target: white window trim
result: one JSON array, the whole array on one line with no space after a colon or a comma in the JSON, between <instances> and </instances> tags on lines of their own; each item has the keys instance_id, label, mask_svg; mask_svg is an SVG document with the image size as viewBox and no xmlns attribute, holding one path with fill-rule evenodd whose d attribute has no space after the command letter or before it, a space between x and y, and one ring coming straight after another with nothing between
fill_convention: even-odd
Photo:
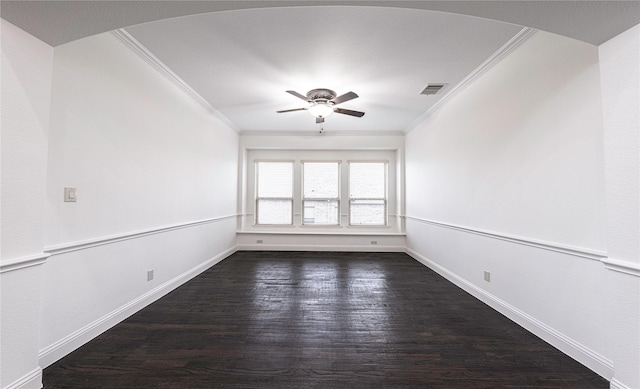
<instances>
[{"instance_id":1,"label":"white window trim","mask_svg":"<svg viewBox=\"0 0 640 389\"><path fill-rule=\"evenodd\" d=\"M301 168L301 183L300 188L301 206L301 226L308 227L340 227L341 225L342 204L343 204L341 197L342 191L341 187L342 167L342 160L300 160ZM338 176L337 178L338 194L337 198L305 198L304 193L305 195L304 185L305 163L336 163L338 166ZM305 208L305 201L337 201L338 205L337 215L337 222L334 224L308 224L304 222ZM294 193L296 188L294 186Z\"/></svg>"},{"instance_id":2,"label":"white window trim","mask_svg":"<svg viewBox=\"0 0 640 389\"><path fill-rule=\"evenodd\" d=\"M389 194L389 161L385 159L374 159L370 160L347 160L348 177L349 181L351 178L351 163L380 163L384 164L384 198L352 198L350 191L350 182L347 184L349 193L347 194L348 198L348 225L355 228L360 227L367 227L371 228L380 227L389 227L389 221L388 202ZM351 210L352 202L355 200L382 200L384 205L384 220L383 224L351 224L351 218L352 214Z\"/></svg>"},{"instance_id":3,"label":"white window trim","mask_svg":"<svg viewBox=\"0 0 640 389\"><path fill-rule=\"evenodd\" d=\"M278 160L262 159L254 161L254 210L255 208L254 217L254 225L259 226L266 226L273 227L286 226L290 227L294 225L294 210L295 202L294 204L295 188L295 160ZM258 184L259 170L259 163L291 163L292 175L292 180L291 184L292 190L291 197L258 197L259 188ZM290 223L274 224L258 223L259 215L259 206L260 200L289 200L291 204Z\"/></svg>"},{"instance_id":4,"label":"white window trim","mask_svg":"<svg viewBox=\"0 0 640 389\"><path fill-rule=\"evenodd\" d=\"M239 194L243 200L242 215L239 220L238 231L243 233L286 234L319 234L358 235L370 233L375 234L395 234L404 232L404 223L402 218L398 216L398 210L402 208L402 178L401 174L402 162L398 157L403 154L401 149L360 150L356 149L333 149L245 148L244 164L246 168ZM257 162L294 162L293 189L293 224L283 225L256 224L256 175L254 170ZM339 225L325 225L303 224L303 191L302 162L340 162L340 203ZM386 164L386 182L385 225L350 225L349 205L348 172L349 162L381 162Z\"/></svg>"}]
</instances>

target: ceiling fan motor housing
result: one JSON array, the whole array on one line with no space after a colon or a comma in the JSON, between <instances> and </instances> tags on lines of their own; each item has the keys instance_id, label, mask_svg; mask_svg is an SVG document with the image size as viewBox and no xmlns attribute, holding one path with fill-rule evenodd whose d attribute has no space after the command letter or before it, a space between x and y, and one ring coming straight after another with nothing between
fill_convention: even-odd
<instances>
[{"instance_id":1,"label":"ceiling fan motor housing","mask_svg":"<svg viewBox=\"0 0 640 389\"><path fill-rule=\"evenodd\" d=\"M324 89L314 89L309 91L306 95L310 101L319 102L326 102L335 98L338 95L332 90L328 89Z\"/></svg>"}]
</instances>

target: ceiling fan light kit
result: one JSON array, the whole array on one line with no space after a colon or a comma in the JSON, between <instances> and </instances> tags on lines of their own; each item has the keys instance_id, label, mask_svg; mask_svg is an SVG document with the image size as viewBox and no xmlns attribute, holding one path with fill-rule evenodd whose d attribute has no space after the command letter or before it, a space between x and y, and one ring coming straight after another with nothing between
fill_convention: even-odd
<instances>
[{"instance_id":1,"label":"ceiling fan light kit","mask_svg":"<svg viewBox=\"0 0 640 389\"><path fill-rule=\"evenodd\" d=\"M328 116L334 112L334 108L333 108L332 104L319 102L317 103L313 103L307 110L309 113L315 117L322 118L324 118Z\"/></svg>"},{"instance_id":2,"label":"ceiling fan light kit","mask_svg":"<svg viewBox=\"0 0 640 389\"><path fill-rule=\"evenodd\" d=\"M295 91L289 90L287 92L309 103L310 105L306 107L277 111L277 113L293 112L294 111L307 110L312 116L316 117L316 123L324 123L324 118L335 112L352 116L359 117L364 116L364 112L338 108L334 107L335 105L357 98L357 94L353 92L348 92L340 96L336 97L337 95L333 90L320 88L311 90L305 96Z\"/></svg>"}]
</instances>

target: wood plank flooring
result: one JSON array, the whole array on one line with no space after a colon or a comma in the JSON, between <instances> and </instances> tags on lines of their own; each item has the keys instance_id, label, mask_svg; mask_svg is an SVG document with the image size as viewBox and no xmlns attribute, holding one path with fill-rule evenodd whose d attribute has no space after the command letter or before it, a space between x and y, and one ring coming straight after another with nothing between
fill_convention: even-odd
<instances>
[{"instance_id":1,"label":"wood plank flooring","mask_svg":"<svg viewBox=\"0 0 640 389\"><path fill-rule=\"evenodd\" d=\"M46 369L43 376L44 388L448 388L609 388L607 381L513 323L408 256L400 253L256 252L237 252L194 279Z\"/></svg>"}]
</instances>

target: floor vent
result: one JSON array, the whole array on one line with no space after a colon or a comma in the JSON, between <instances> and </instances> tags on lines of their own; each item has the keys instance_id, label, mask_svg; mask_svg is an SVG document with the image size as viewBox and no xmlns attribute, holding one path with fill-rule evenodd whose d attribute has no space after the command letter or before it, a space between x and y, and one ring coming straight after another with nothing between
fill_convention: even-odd
<instances>
[{"instance_id":1,"label":"floor vent","mask_svg":"<svg viewBox=\"0 0 640 389\"><path fill-rule=\"evenodd\" d=\"M441 89L447 85L448 84L444 84L440 83L442 84L429 84L424 88L420 94L425 95L434 95L438 93Z\"/></svg>"}]
</instances>

